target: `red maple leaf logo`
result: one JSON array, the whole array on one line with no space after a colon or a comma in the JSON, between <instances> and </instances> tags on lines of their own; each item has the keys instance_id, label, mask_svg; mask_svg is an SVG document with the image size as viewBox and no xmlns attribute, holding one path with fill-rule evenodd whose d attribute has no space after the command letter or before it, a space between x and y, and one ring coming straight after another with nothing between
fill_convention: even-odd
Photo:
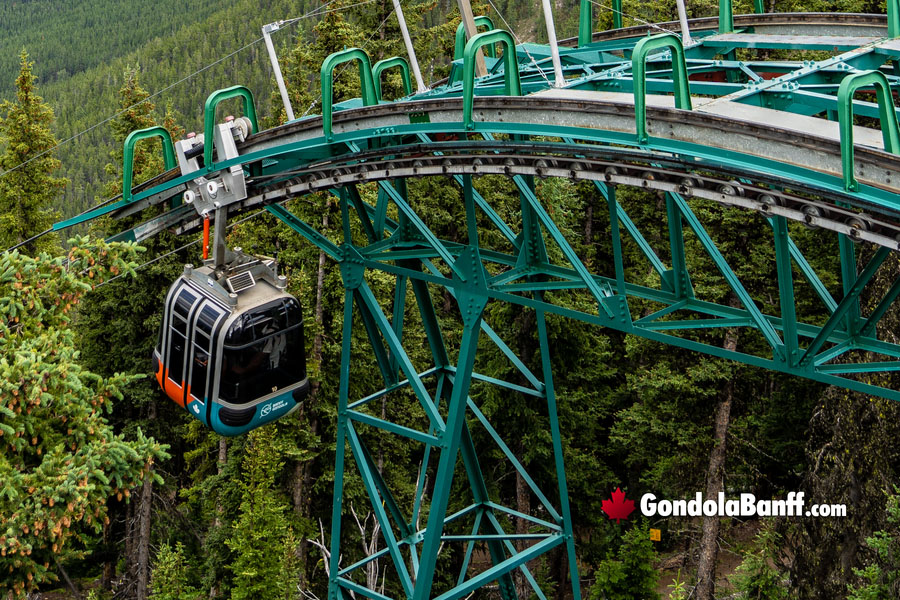
<instances>
[{"instance_id":1,"label":"red maple leaf logo","mask_svg":"<svg viewBox=\"0 0 900 600\"><path fill-rule=\"evenodd\" d=\"M601 506L602 510L607 514L610 520L615 519L618 524L621 519L626 519L635 509L633 500L626 499L625 494L619 487L611 495L611 499L602 501Z\"/></svg>"}]
</instances>

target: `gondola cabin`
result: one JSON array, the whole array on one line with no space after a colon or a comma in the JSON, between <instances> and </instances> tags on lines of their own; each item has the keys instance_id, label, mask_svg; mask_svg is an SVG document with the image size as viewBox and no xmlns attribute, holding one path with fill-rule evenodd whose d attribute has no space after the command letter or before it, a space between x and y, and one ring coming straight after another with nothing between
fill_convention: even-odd
<instances>
[{"instance_id":1,"label":"gondola cabin","mask_svg":"<svg viewBox=\"0 0 900 600\"><path fill-rule=\"evenodd\" d=\"M167 293L160 337L153 358L157 381L169 398L219 434L230 436L238 435L289 414L308 395L309 385L306 373L303 323L300 302L285 290L285 277L278 276L275 260L245 255L237 249L229 255L228 269L214 269L211 264L195 269L189 265Z\"/></svg>"}]
</instances>

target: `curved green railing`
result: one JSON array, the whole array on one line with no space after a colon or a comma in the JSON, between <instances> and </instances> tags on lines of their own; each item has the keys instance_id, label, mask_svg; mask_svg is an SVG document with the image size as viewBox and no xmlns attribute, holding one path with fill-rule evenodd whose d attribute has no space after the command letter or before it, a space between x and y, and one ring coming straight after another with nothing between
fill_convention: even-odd
<instances>
[{"instance_id":1,"label":"curved green railing","mask_svg":"<svg viewBox=\"0 0 900 600\"><path fill-rule=\"evenodd\" d=\"M374 83L370 58L366 52L359 48L352 48L333 53L326 58L322 65L320 73L321 82L323 129L326 139L330 141L333 137L332 126L333 100L333 74L335 67L341 64L355 60L359 62L359 67L362 99L364 106L376 105L378 101Z\"/></svg>"},{"instance_id":2,"label":"curved green railing","mask_svg":"<svg viewBox=\"0 0 900 600\"><path fill-rule=\"evenodd\" d=\"M862 88L874 86L877 100L885 151L896 154L900 151L900 131L889 83L886 76L881 71L874 70L849 75L841 81L838 92L838 112L844 188L849 191L857 191L859 186L854 173L853 108L853 97L856 91Z\"/></svg>"},{"instance_id":3,"label":"curved green railing","mask_svg":"<svg viewBox=\"0 0 900 600\"><path fill-rule=\"evenodd\" d=\"M134 157L135 147L138 141L155 137L161 137L163 141L164 166L167 171L175 167L177 163L175 155L173 141L169 132L161 126L155 126L149 128L133 131L125 138L123 153L123 176L122 199L123 203L130 203L133 178Z\"/></svg>"},{"instance_id":4,"label":"curved green railing","mask_svg":"<svg viewBox=\"0 0 900 600\"><path fill-rule=\"evenodd\" d=\"M462 59L466 41L466 36L463 22L458 25L455 36L454 55L454 60ZM493 21L488 16L474 16L475 28L484 27L489 31L494 29ZM492 44L487 50L488 57L496 58L496 51Z\"/></svg>"},{"instance_id":5,"label":"curved green railing","mask_svg":"<svg viewBox=\"0 0 900 600\"><path fill-rule=\"evenodd\" d=\"M463 97L464 101L463 116L463 121L467 129L475 128L472 117L474 98L474 86L475 56L477 49L489 44L502 43L503 49L505 92L506 96L521 96L521 84L516 56L514 39L506 30L495 29L491 31L480 33L472 37L466 44L463 55L464 70L463 75Z\"/></svg>"},{"instance_id":6,"label":"curved green railing","mask_svg":"<svg viewBox=\"0 0 900 600\"><path fill-rule=\"evenodd\" d=\"M683 46L680 38L674 34L668 33L641 39L634 48L632 56L632 71L636 126L636 132L639 143L646 143L648 139L646 117L646 58L652 52L666 48L671 49L672 59L672 67L676 107L680 109L691 110L692 106L690 96L689 83Z\"/></svg>"},{"instance_id":7,"label":"curved green railing","mask_svg":"<svg viewBox=\"0 0 900 600\"><path fill-rule=\"evenodd\" d=\"M373 66L372 71L376 97L379 102L382 98L381 81L381 76L384 71L390 68L397 67L401 68L401 76L406 96L412 95L412 87L410 73L410 69L408 61L404 57L395 56L378 62Z\"/></svg>"},{"instance_id":8,"label":"curved green railing","mask_svg":"<svg viewBox=\"0 0 900 600\"><path fill-rule=\"evenodd\" d=\"M212 159L214 144L214 131L216 116L216 108L219 102L228 99L239 97L243 99L243 106L244 116L248 117L251 123L252 133L258 132L258 121L252 92L245 86L238 85L218 90L209 95L205 103L204 112L204 164L207 171L212 170L213 163Z\"/></svg>"},{"instance_id":9,"label":"curved green railing","mask_svg":"<svg viewBox=\"0 0 900 600\"><path fill-rule=\"evenodd\" d=\"M592 0L581 0L579 8L579 19L578 46L584 46L592 42L593 14ZM611 6L605 6L603 7L612 10L613 24L613 29L619 29L623 27L622 14L622 0L611 0Z\"/></svg>"}]
</instances>

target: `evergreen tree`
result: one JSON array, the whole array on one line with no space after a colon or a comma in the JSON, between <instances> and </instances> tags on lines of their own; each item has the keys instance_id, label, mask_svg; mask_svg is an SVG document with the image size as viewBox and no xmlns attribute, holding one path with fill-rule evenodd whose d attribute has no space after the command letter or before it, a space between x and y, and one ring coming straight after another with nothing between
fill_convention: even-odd
<instances>
[{"instance_id":1,"label":"evergreen tree","mask_svg":"<svg viewBox=\"0 0 900 600\"><path fill-rule=\"evenodd\" d=\"M185 560L185 554L183 544L179 541L174 548L170 544L165 544L159 549L153 570L151 583L152 597L156 600L200 600L204 595L189 582L188 567Z\"/></svg>"},{"instance_id":2,"label":"evergreen tree","mask_svg":"<svg viewBox=\"0 0 900 600\"><path fill-rule=\"evenodd\" d=\"M161 394L151 372L150 355L160 327L160 314L165 292L181 270L184 258L174 256L154 263L128 279L119 279L89 295L79 316L79 331L86 358L92 369L104 374L120 371L146 376L127 387L124 392L128 400L114 415L115 422L126 431L140 426L161 438L173 439L171 423L177 423L185 417L173 411L157 411L157 402ZM147 476L132 506L118 506L119 518L125 522L125 532L119 533L115 522L107 533L108 547L107 580L117 564L113 560L122 537L135 542L125 545L134 551L126 554L126 575L135 581L139 600L146 597L149 578L149 551L152 515L153 478ZM139 81L139 68L126 69L120 100L122 113L110 124L118 146L105 170L111 177L105 187L106 196L121 193L123 144L129 132L155 125L154 106ZM159 173L163 168L161 147L158 140L144 140L136 146L134 156L134 185ZM144 214L117 221L103 220L95 228L98 234L109 235L130 227L148 215ZM175 237L163 232L145 243L149 256L157 257L174 247ZM175 137L184 131L177 127L171 107L167 107L164 124ZM135 513L130 519L127 510Z\"/></svg>"},{"instance_id":3,"label":"evergreen tree","mask_svg":"<svg viewBox=\"0 0 900 600\"><path fill-rule=\"evenodd\" d=\"M50 209L51 203L68 183L68 179L52 176L61 166L53 151L58 142L51 130L54 120L53 111L37 93L32 63L24 49L20 55L21 69L16 81L16 100L0 102L0 147L6 146L0 159L0 185L0 249L8 248L46 230L58 218L58 214ZM59 248L58 236L52 234L25 245L24 251L32 255L42 251L57 252Z\"/></svg>"},{"instance_id":4,"label":"evergreen tree","mask_svg":"<svg viewBox=\"0 0 900 600\"><path fill-rule=\"evenodd\" d=\"M233 525L232 534L226 543L236 555L230 567L234 574L233 586L231 596L232 600L293 600L296 596L296 565L293 573L286 572L290 562L285 560L285 554L292 555L293 551L288 539L294 540L287 521L287 503L279 496L276 486L276 476L282 467L281 454L274 426L265 426L250 433L243 466L247 479L244 483L239 517Z\"/></svg>"},{"instance_id":5,"label":"evergreen tree","mask_svg":"<svg viewBox=\"0 0 900 600\"><path fill-rule=\"evenodd\" d=\"M621 543L615 553L600 563L595 572L595 581L590 594L591 600L658 600L660 595L656 592L658 574L653 565L657 558L657 554L650 539L648 525L631 527L622 537Z\"/></svg>"},{"instance_id":6,"label":"evergreen tree","mask_svg":"<svg viewBox=\"0 0 900 600\"><path fill-rule=\"evenodd\" d=\"M108 521L107 499L114 495L121 499L150 470L154 460L166 458L165 448L138 430L130 439L115 434L107 419L113 398L122 399L121 390L132 378L124 374L102 377L81 366L69 316L92 285L121 272L133 272L135 246L73 239L67 259L52 259L45 253L34 259L16 252L0 255L0 434L0 586L19 598L43 582L55 580L66 561L81 554L79 548Z\"/></svg>"}]
</instances>

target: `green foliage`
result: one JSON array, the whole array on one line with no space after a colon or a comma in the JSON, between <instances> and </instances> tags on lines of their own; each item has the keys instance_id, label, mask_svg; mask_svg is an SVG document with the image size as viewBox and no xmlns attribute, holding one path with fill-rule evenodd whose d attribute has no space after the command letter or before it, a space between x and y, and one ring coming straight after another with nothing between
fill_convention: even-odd
<instances>
[{"instance_id":1,"label":"green foliage","mask_svg":"<svg viewBox=\"0 0 900 600\"><path fill-rule=\"evenodd\" d=\"M895 486L895 493L888 496L886 510L889 529L877 531L871 536L866 538L866 544L873 554L863 568L854 568L853 572L861 581L857 584L848 586L848 600L884 600L897 597L900 592L900 488Z\"/></svg>"},{"instance_id":2,"label":"green foliage","mask_svg":"<svg viewBox=\"0 0 900 600\"><path fill-rule=\"evenodd\" d=\"M185 549L179 541L173 549L169 544L164 544L158 551L152 574L151 584L152 598L159 600L200 600L204 595L190 583L188 568L185 559Z\"/></svg>"},{"instance_id":3,"label":"green foliage","mask_svg":"<svg viewBox=\"0 0 900 600\"><path fill-rule=\"evenodd\" d=\"M66 179L52 176L61 164L52 150L58 143L51 130L54 119L53 111L37 93L33 71L27 53L23 50L20 56L21 69L16 80L16 100L0 102L0 148L6 148L0 158L0 172L6 172L0 179L0 249L8 248L48 229L59 215L50 209L51 203L68 183ZM24 251L33 254L43 251L58 252L58 238L54 233L26 245Z\"/></svg>"},{"instance_id":4,"label":"green foliage","mask_svg":"<svg viewBox=\"0 0 900 600\"><path fill-rule=\"evenodd\" d=\"M733 585L742 594L741 598L748 600L785 600L790 597L786 576L779 567L781 563L779 553L782 541L776 530L765 524L754 539L754 548L745 554L742 562L731 579Z\"/></svg>"},{"instance_id":5,"label":"green foliage","mask_svg":"<svg viewBox=\"0 0 900 600\"><path fill-rule=\"evenodd\" d=\"M107 244L79 238L71 240L68 256L52 259L46 254L33 258L14 252L0 255L0 458L0 588L10 589L20 596L40 583L56 579L50 563L62 562L79 554L78 548L86 533L99 531L107 518L107 498L116 495L120 498L142 479L155 460L166 458L165 448L138 430L131 440L114 433L107 419L113 399L122 397L121 389L134 377L124 373L102 378L81 366L69 315L93 284L120 273L133 273L136 246L125 244Z\"/></svg>"},{"instance_id":6,"label":"green foliage","mask_svg":"<svg viewBox=\"0 0 900 600\"><path fill-rule=\"evenodd\" d=\"M633 527L622 536L620 544L614 553L599 563L594 573L595 581L590 594L591 600L657 600L659 596L656 590L659 575L653 566L658 557L649 534L649 526L645 523Z\"/></svg>"},{"instance_id":7,"label":"green foliage","mask_svg":"<svg viewBox=\"0 0 900 600\"><path fill-rule=\"evenodd\" d=\"M275 478L282 465L281 459L282 449L277 443L275 426L266 426L250 432L243 467L248 477L242 485L243 491L239 517L234 524L230 538L225 542L235 555L230 567L234 574L231 600L291 600L296 597L297 566L292 560L285 561L285 554L292 554L297 540L288 526L286 502L279 496L275 487Z\"/></svg>"}]
</instances>

